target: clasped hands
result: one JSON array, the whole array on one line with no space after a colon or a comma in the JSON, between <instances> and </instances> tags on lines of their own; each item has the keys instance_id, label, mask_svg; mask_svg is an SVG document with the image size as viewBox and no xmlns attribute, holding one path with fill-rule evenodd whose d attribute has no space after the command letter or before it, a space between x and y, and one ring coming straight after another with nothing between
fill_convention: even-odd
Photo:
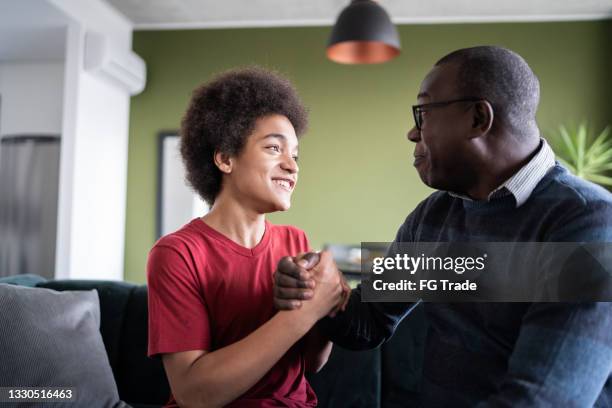
<instances>
[{"instance_id":1,"label":"clasped hands","mask_svg":"<svg viewBox=\"0 0 612 408\"><path fill-rule=\"evenodd\" d=\"M326 316L334 317L339 311L344 311L351 291L342 274L338 269L329 250L318 253L311 252L292 257L287 256L280 260L274 276L274 304L278 310L294 310L298 309L311 313L316 320Z\"/></svg>"}]
</instances>

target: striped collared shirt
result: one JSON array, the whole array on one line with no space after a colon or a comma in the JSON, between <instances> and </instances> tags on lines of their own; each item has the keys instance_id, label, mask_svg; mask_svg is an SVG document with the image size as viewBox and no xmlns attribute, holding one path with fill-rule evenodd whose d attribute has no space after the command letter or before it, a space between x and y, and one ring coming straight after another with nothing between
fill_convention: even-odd
<instances>
[{"instance_id":1,"label":"striped collared shirt","mask_svg":"<svg viewBox=\"0 0 612 408\"><path fill-rule=\"evenodd\" d=\"M536 155L525 165L512 176L489 194L486 201L506 196L510 193L515 199L517 208L525 203L537 185L551 168L555 166L555 154L545 139L541 138L540 148ZM470 201L475 201L473 199L465 195L449 192L451 196Z\"/></svg>"}]
</instances>

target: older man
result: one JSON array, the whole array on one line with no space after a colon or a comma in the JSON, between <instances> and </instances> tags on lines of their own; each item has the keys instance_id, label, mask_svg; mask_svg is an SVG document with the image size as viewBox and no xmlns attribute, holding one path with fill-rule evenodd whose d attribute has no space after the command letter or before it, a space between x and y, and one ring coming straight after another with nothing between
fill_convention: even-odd
<instances>
[{"instance_id":1,"label":"older man","mask_svg":"<svg viewBox=\"0 0 612 408\"><path fill-rule=\"evenodd\" d=\"M527 63L516 53L500 47L482 46L455 51L437 62L421 84L417 105L413 107L415 127L408 132L408 139L415 144L414 165L424 183L438 190L418 205L399 229L395 242L612 242L612 195L603 189L573 176L555 161L553 151L541 137L535 120L539 98L539 82ZM425 303L425 310L430 326L427 338L423 378L422 401L424 406L566 406L579 407L612 405L612 303ZM352 291L344 312L322 321L321 325L335 343L350 349L374 348L390 338L399 323L415 306L410 303L361 303L361 287ZM312 273L287 258L280 262L276 279L275 302L278 308L299 307L300 301L312 296ZM339 273L333 262L315 268L327 274Z\"/></svg>"}]
</instances>

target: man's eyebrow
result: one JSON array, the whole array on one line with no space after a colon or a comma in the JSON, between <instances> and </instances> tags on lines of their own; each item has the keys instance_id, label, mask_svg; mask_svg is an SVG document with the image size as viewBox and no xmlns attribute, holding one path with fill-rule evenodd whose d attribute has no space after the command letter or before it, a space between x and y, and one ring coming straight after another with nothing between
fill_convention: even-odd
<instances>
[{"instance_id":1,"label":"man's eyebrow","mask_svg":"<svg viewBox=\"0 0 612 408\"><path fill-rule=\"evenodd\" d=\"M426 92L422 92L417 95L417 99L420 98L427 98L431 96Z\"/></svg>"}]
</instances>

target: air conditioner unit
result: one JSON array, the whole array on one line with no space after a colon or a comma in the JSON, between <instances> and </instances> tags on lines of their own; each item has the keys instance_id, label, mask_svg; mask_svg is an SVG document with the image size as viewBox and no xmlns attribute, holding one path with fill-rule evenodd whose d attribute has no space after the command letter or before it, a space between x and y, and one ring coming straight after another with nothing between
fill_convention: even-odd
<instances>
[{"instance_id":1,"label":"air conditioner unit","mask_svg":"<svg viewBox=\"0 0 612 408\"><path fill-rule=\"evenodd\" d=\"M126 90L132 95L140 93L144 88L146 81L146 66L144 61L137 55L131 51L127 50L121 50L109 43L109 41L104 35L93 32L87 32L85 40L84 65L86 70L111 82L116 85L121 87Z\"/></svg>"}]
</instances>

